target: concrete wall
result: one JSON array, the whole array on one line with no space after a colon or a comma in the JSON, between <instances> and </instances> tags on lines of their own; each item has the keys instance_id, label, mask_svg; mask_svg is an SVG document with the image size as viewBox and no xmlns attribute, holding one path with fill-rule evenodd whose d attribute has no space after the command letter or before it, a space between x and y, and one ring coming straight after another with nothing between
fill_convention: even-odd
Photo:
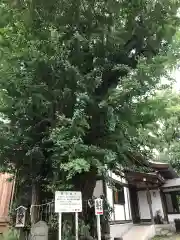
<instances>
[{"instance_id":1,"label":"concrete wall","mask_svg":"<svg viewBox=\"0 0 180 240\"><path fill-rule=\"evenodd\" d=\"M120 237L124 235L127 231L133 227L133 223L127 223L125 224L118 224L110 225L110 236L112 240L116 237Z\"/></svg>"},{"instance_id":2,"label":"concrete wall","mask_svg":"<svg viewBox=\"0 0 180 240\"><path fill-rule=\"evenodd\" d=\"M140 214L140 218L143 219L150 219L150 212L148 203L147 198L146 191L139 191L138 194L139 208ZM163 210L162 203L159 190L150 190L151 197L152 201L152 207L154 217L156 213L159 209L163 218L164 216Z\"/></svg>"},{"instance_id":3,"label":"concrete wall","mask_svg":"<svg viewBox=\"0 0 180 240\"><path fill-rule=\"evenodd\" d=\"M174 222L174 219L180 219L180 214L168 214L168 219L170 223Z\"/></svg>"}]
</instances>

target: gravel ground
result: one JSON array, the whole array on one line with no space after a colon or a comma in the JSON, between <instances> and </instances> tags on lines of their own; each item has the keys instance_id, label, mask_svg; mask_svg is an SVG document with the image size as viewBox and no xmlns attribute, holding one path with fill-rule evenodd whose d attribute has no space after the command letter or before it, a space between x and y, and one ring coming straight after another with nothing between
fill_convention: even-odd
<instances>
[{"instance_id":1,"label":"gravel ground","mask_svg":"<svg viewBox=\"0 0 180 240\"><path fill-rule=\"evenodd\" d=\"M170 237L155 237L151 240L180 240L180 235L178 234L179 235L174 235Z\"/></svg>"}]
</instances>

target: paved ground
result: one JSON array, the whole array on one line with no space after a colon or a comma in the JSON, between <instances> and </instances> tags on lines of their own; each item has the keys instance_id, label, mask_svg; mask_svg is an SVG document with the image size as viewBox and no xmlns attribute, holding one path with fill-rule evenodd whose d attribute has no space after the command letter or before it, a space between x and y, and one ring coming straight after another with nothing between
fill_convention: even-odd
<instances>
[{"instance_id":1,"label":"paved ground","mask_svg":"<svg viewBox=\"0 0 180 240\"><path fill-rule=\"evenodd\" d=\"M150 225L135 225L123 236L123 240L142 240L147 239L148 235L149 237L149 232L153 231L152 230L152 226Z\"/></svg>"},{"instance_id":2,"label":"paved ground","mask_svg":"<svg viewBox=\"0 0 180 240\"><path fill-rule=\"evenodd\" d=\"M175 236L167 237L156 237L151 240L180 240L180 235L173 235Z\"/></svg>"}]
</instances>

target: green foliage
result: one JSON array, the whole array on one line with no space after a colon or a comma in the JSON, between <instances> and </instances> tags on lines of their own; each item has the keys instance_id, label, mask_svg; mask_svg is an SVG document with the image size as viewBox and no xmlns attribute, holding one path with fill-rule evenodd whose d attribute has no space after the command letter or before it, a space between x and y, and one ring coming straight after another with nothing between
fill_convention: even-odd
<instances>
[{"instance_id":1,"label":"green foliage","mask_svg":"<svg viewBox=\"0 0 180 240\"><path fill-rule=\"evenodd\" d=\"M71 218L71 220L64 220L62 226L62 239L65 240L73 240L75 239L75 235L73 225L74 227L74 222ZM80 240L93 240L93 238L90 233L90 226L86 224L85 223L82 219L79 219L79 236ZM54 219L54 224L52 225L50 225L50 232L58 234L58 222L57 213ZM52 223L53 222L49 223L52 224Z\"/></svg>"},{"instance_id":2,"label":"green foliage","mask_svg":"<svg viewBox=\"0 0 180 240\"><path fill-rule=\"evenodd\" d=\"M179 19L177 13L180 3L179 1L111 1L96 0L58 1L28 0L26 1L14 1L12 5L5 1L0 2L0 11L2 15L0 22L0 87L1 111L2 121L0 126L1 160L1 165L10 171L18 170L17 174L24 184L33 180L46 187L50 185L51 191L56 187L60 189L75 185L76 189L82 185L82 175L89 184L98 174L105 176L108 169L115 170L119 164L137 164L140 154L146 157L147 151L142 147L144 143L140 129L157 118L156 114L161 107L154 111L155 101L150 98L159 87L161 77L168 75L168 71L177 62L179 43L176 31L179 27Z\"/></svg>"},{"instance_id":3,"label":"green foliage","mask_svg":"<svg viewBox=\"0 0 180 240\"><path fill-rule=\"evenodd\" d=\"M90 234L90 226L84 223L84 221L80 221L79 227L79 231L80 239L83 240L93 240L92 236Z\"/></svg>"},{"instance_id":4,"label":"green foliage","mask_svg":"<svg viewBox=\"0 0 180 240\"><path fill-rule=\"evenodd\" d=\"M4 233L2 238L0 239L5 240L19 240L19 236L17 230L13 229L10 229L8 232Z\"/></svg>"},{"instance_id":5,"label":"green foliage","mask_svg":"<svg viewBox=\"0 0 180 240\"><path fill-rule=\"evenodd\" d=\"M155 104L154 106L157 110L156 117L155 121L152 121L144 126L144 127L139 129L139 131L141 138L144 143L144 145L148 150L150 155L157 159L159 161L163 161L170 162L172 166L180 173L180 161L179 163L180 155L180 143L179 138L180 128L179 124L180 116L179 106L180 100L180 96L178 91L172 90L163 90L159 92L154 96L152 100L153 100Z\"/></svg>"}]
</instances>

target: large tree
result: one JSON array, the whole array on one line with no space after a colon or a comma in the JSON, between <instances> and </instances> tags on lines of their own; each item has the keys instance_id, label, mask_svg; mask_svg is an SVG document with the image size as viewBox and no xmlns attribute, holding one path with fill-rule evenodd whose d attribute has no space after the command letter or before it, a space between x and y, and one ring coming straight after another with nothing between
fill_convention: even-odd
<instances>
[{"instance_id":1,"label":"large tree","mask_svg":"<svg viewBox=\"0 0 180 240\"><path fill-rule=\"evenodd\" d=\"M154 157L157 161L162 161L171 163L174 168L180 173L180 93L174 89L170 89L168 90L163 90L157 93L153 96L152 100L158 104L158 106L161 101L161 111L158 112L157 118L143 127L139 129L140 135L144 142L144 146L149 150L149 154Z\"/></svg>"},{"instance_id":2,"label":"large tree","mask_svg":"<svg viewBox=\"0 0 180 240\"><path fill-rule=\"evenodd\" d=\"M139 134L139 127L157 118L151 111L144 110L147 104L154 104L148 101L147 96L153 94L162 76L167 74L169 67L174 64L178 55L172 46L173 38L179 25L179 19L177 13L179 6L179 1L148 0L132 1L71 0L65 1L22 0L9 3L5 1L0 4L1 17L0 22L0 64L1 112L2 116L1 133L1 165L8 169L13 170L22 181L32 186L32 204L41 201L39 191L44 187L52 192L56 189L66 189L70 187L82 191L84 200L92 197L97 175L105 177L107 169L116 170L120 164L139 161L139 155L145 154Z\"/></svg>"}]
</instances>

